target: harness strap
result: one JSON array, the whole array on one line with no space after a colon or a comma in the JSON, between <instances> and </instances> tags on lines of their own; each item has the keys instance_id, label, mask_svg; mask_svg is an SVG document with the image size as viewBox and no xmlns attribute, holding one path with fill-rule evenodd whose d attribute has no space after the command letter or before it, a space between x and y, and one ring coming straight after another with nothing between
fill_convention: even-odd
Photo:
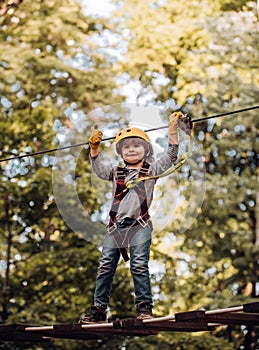
<instances>
[{"instance_id":1,"label":"harness strap","mask_svg":"<svg viewBox=\"0 0 259 350\"><path fill-rule=\"evenodd\" d=\"M163 173L159 175L155 175L139 177L139 178L131 180L126 183L126 187L129 188L133 188L143 181L148 180L154 179L156 180L163 177L167 176L178 170L187 162L192 150L193 146L193 139L190 135L190 143L188 151L182 157L184 158L181 160L176 164L172 167L167 170Z\"/></svg>"},{"instance_id":2,"label":"harness strap","mask_svg":"<svg viewBox=\"0 0 259 350\"><path fill-rule=\"evenodd\" d=\"M113 228L111 232L108 228L108 231L112 236L117 248L122 256L125 262L129 260L129 255L128 257L127 249L132 238L141 228L141 227L145 227L149 225L150 221L145 222L143 221L144 224L142 225L141 221L135 220L127 229L123 234L120 228L116 227Z\"/></svg>"},{"instance_id":3,"label":"harness strap","mask_svg":"<svg viewBox=\"0 0 259 350\"><path fill-rule=\"evenodd\" d=\"M115 176L116 178L116 187L112 205L109 214L110 218L108 226L108 231L112 236L116 245L119 250L125 261L129 260L127 252L127 248L132 237L137 233L140 228L145 226L149 218L147 197L145 185L145 181L141 181L139 185L134 187L134 189L138 195L140 203L140 212L141 214L138 219L133 222L128 228L124 235L122 234L120 229L116 226L116 218L121 201L125 197L129 190L125 185L125 180L126 176L124 168L117 167ZM146 176L150 165L144 161L142 169L141 167L138 177Z\"/></svg>"},{"instance_id":4,"label":"harness strap","mask_svg":"<svg viewBox=\"0 0 259 350\"><path fill-rule=\"evenodd\" d=\"M116 178L116 187L112 205L109 213L110 219L109 226L114 224L118 210L121 200L125 197L129 190L126 188L125 183L126 174L123 168L117 167L115 176Z\"/></svg>"},{"instance_id":5,"label":"harness strap","mask_svg":"<svg viewBox=\"0 0 259 350\"><path fill-rule=\"evenodd\" d=\"M112 205L109 213L110 219L108 226L114 225L120 204L123 198L125 197L129 190L125 185L126 174L125 173L125 168L117 167L115 171L116 187ZM148 210L147 199L145 185L141 180L140 186L133 187L137 193L139 197L141 205L140 208L142 217L148 215ZM147 162L143 162L143 167L139 170L138 178L141 178L147 175L148 170L150 166Z\"/></svg>"}]
</instances>

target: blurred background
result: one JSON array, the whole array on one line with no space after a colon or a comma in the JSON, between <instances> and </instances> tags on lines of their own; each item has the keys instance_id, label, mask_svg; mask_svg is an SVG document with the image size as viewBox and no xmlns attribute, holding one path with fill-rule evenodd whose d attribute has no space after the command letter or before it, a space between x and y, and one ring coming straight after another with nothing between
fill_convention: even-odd
<instances>
[{"instance_id":1,"label":"blurred background","mask_svg":"<svg viewBox=\"0 0 259 350\"><path fill-rule=\"evenodd\" d=\"M53 152L7 160L12 157L58 148L65 142L73 144L75 133L87 142L96 119L95 110L107 111L105 106L126 104L151 105L161 110L161 123L166 123L170 114L178 109L195 119L257 105L259 101L258 44L259 35L258 2L249 0L188 0L181 2L174 0L114 0L109 1L65 0L2 0L0 4L0 159L1 184L0 191L0 323L25 323L46 325L77 322L79 315L91 307L101 246L89 242L69 227L60 214L53 191L52 175L64 158L69 160L70 150L57 158ZM173 220L154 236L150 261L154 299L154 313L156 317L202 308L207 310L230 307L259 300L259 236L258 139L259 118L257 109L246 112L194 124L193 134L199 153L195 160L204 174L201 191L205 196L190 227L181 230L188 202L194 174L186 169L171 177L159 187L159 196L163 199L167 192L177 188L181 190L182 205L174 214ZM212 333L162 333L157 336L129 338L118 337L96 341L74 341L56 340L51 344L0 342L0 349L79 349L158 349L239 349L258 349L258 327L233 326L219 329ZM87 147L83 147L77 155L74 174L69 180L75 188L88 219L86 231L91 236L103 233L105 226L102 215L106 190L104 185L92 180ZM114 280L110 309L110 319L135 317L133 286L128 266L121 262ZM106 126L111 125L110 136L119 126L127 125L127 117L121 117L117 107L117 113L102 113ZM73 197L68 198L66 188L55 189L73 213L77 205ZM165 211L171 211L169 199L164 207ZM103 149L113 148L111 143L102 144Z\"/></svg>"}]
</instances>

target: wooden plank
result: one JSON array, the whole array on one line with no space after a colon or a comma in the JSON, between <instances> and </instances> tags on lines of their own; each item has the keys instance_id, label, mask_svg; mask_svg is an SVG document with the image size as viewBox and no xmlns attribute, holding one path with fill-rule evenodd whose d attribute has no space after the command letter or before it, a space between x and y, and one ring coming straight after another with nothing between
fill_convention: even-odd
<instances>
[{"instance_id":1,"label":"wooden plank","mask_svg":"<svg viewBox=\"0 0 259 350\"><path fill-rule=\"evenodd\" d=\"M224 314L232 312L242 312L243 310L243 306L236 306L238 307L233 307L222 309L213 310L205 311L206 316L207 315L218 314Z\"/></svg>"},{"instance_id":2,"label":"wooden plank","mask_svg":"<svg viewBox=\"0 0 259 350\"><path fill-rule=\"evenodd\" d=\"M157 331L170 331L185 332L189 332L206 331L213 330L215 327L209 325L205 322L201 321L189 322L185 322L177 321L175 322L168 322L166 325L165 323L161 324L153 323L155 324L149 323L146 327L150 328L148 329L153 329Z\"/></svg>"},{"instance_id":3,"label":"wooden plank","mask_svg":"<svg viewBox=\"0 0 259 350\"><path fill-rule=\"evenodd\" d=\"M184 322L185 321L202 320L204 320L206 318L205 311L200 310L196 310L196 311L183 312L175 314L175 319L177 322L180 321Z\"/></svg>"},{"instance_id":4,"label":"wooden plank","mask_svg":"<svg viewBox=\"0 0 259 350\"><path fill-rule=\"evenodd\" d=\"M255 313L257 312L257 308L259 308L259 303L255 302L257 303L252 303L241 306L223 309L211 310L207 311L197 310L187 312L177 313L175 317L177 321L185 321L197 319L204 319L209 315L222 314L220 315L227 314L236 312L240 312L244 311L246 313ZM241 314L244 315L244 313Z\"/></svg>"},{"instance_id":5,"label":"wooden plank","mask_svg":"<svg viewBox=\"0 0 259 350\"><path fill-rule=\"evenodd\" d=\"M42 334L29 333L31 332L27 333L26 334L25 329L28 325L24 324L1 324L0 327L0 340L11 341L18 341L39 342L49 342L51 338L41 335Z\"/></svg>"},{"instance_id":6,"label":"wooden plank","mask_svg":"<svg viewBox=\"0 0 259 350\"><path fill-rule=\"evenodd\" d=\"M154 332L154 331L137 327L133 329L129 328L124 328L122 329L114 327L113 323L109 323L107 324L98 324L80 325L82 324L66 325L61 324L57 325L54 325L54 336L56 336L58 332L59 333L66 333L70 332L72 334L84 334L107 335L111 335L109 334L118 335L145 335L158 334Z\"/></svg>"},{"instance_id":7,"label":"wooden plank","mask_svg":"<svg viewBox=\"0 0 259 350\"><path fill-rule=\"evenodd\" d=\"M41 334L42 336L46 335L52 339L56 338L65 339L86 340L95 339L99 339L100 337L93 334L86 333L82 333L81 325L79 324L60 324L62 325L44 326L37 326L29 327L25 328L25 332L28 333L28 332L34 334Z\"/></svg>"},{"instance_id":8,"label":"wooden plank","mask_svg":"<svg viewBox=\"0 0 259 350\"><path fill-rule=\"evenodd\" d=\"M0 325L0 340L12 340L36 342L45 342L54 339L65 339L84 340L101 339L112 336L142 336L155 335L162 331L179 332L188 332L209 331L213 330L220 325L224 326L237 324L242 325L259 325L259 302L255 302L236 307L231 307L226 309L208 310L210 311L198 310L190 311L167 316L143 320L139 320L135 318L118 320L108 323L86 325L77 323L71 324L57 324L50 326L45 326L29 324L6 324Z\"/></svg>"},{"instance_id":9,"label":"wooden plank","mask_svg":"<svg viewBox=\"0 0 259 350\"><path fill-rule=\"evenodd\" d=\"M203 330L207 330L211 329L206 322L201 321L197 322L197 320L191 323L181 322L176 322L174 318L170 317L165 318L161 317L162 318L155 318L143 320L133 319L127 319L118 321L114 326L116 329L121 328L127 329L132 328L136 329L138 327L160 331L164 330L166 331L179 330L183 331L187 329L197 331Z\"/></svg>"},{"instance_id":10,"label":"wooden plank","mask_svg":"<svg viewBox=\"0 0 259 350\"><path fill-rule=\"evenodd\" d=\"M117 320L113 322L113 328L117 329L122 328L129 328L143 326L143 320L142 320L135 318L128 318L130 319L125 319Z\"/></svg>"},{"instance_id":11,"label":"wooden plank","mask_svg":"<svg viewBox=\"0 0 259 350\"><path fill-rule=\"evenodd\" d=\"M259 302L252 302L254 303L250 303L244 304L244 312L247 313L259 313Z\"/></svg>"},{"instance_id":12,"label":"wooden plank","mask_svg":"<svg viewBox=\"0 0 259 350\"><path fill-rule=\"evenodd\" d=\"M232 325L236 324L243 325L259 325L259 315L254 314L234 313L229 313L223 315L217 314L208 316L206 319L208 323L214 322L223 324L228 325Z\"/></svg>"},{"instance_id":13,"label":"wooden plank","mask_svg":"<svg viewBox=\"0 0 259 350\"><path fill-rule=\"evenodd\" d=\"M33 342L50 342L51 340L51 338L50 337L46 337L39 334L33 334L21 332L11 332L7 333L0 333L0 340L7 341L14 341Z\"/></svg>"}]
</instances>

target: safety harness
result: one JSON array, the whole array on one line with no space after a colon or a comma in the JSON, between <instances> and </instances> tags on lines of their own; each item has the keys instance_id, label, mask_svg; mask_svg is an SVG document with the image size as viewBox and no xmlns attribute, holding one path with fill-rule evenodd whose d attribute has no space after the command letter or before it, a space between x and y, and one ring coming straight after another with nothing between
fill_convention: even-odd
<instances>
[{"instance_id":1,"label":"safety harness","mask_svg":"<svg viewBox=\"0 0 259 350\"><path fill-rule=\"evenodd\" d=\"M127 194L129 192L129 188L127 188L125 183L127 172L127 168L117 167L115 171L116 186L112 205L109 214L110 218L108 226L108 233L111 234L116 246L119 250L125 261L128 261L129 259L127 252L127 248L129 245L131 239L142 227L146 227L150 222L150 217L148 211L148 207L147 196L146 192L145 181L141 181L133 190L135 190L138 196L140 205L140 216L136 219L129 220L129 224L122 234L121 227L116 222L116 218L120 204L122 200ZM144 161L143 165L139 172L138 176L139 178L143 177L147 175L150 164Z\"/></svg>"},{"instance_id":2,"label":"safety harness","mask_svg":"<svg viewBox=\"0 0 259 350\"><path fill-rule=\"evenodd\" d=\"M158 175L142 176L144 177L139 176L138 178L131 180L127 181L126 183L126 187L129 188L133 188L143 181L150 180L156 180L160 178L162 178L169 175L178 170L187 162L191 153L193 146L193 139L190 135L190 144L187 152L183 155L181 160L176 164L172 167L165 171L164 173Z\"/></svg>"}]
</instances>

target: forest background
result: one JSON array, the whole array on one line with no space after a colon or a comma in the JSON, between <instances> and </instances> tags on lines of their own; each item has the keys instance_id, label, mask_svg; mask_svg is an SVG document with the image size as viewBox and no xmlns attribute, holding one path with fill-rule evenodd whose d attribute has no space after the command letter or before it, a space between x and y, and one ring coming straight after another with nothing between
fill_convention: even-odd
<instances>
[{"instance_id":1,"label":"forest background","mask_svg":"<svg viewBox=\"0 0 259 350\"><path fill-rule=\"evenodd\" d=\"M77 0L5 0L0 3L0 156L4 158L58 147L69 131L80 124L83 137L87 143L93 121L88 114L97 108L125 102L155 105L165 110L167 115L179 109L195 118L257 105L259 101L258 44L258 5L256 1L236 0L187 0L183 2L172 0L113 1L115 10L107 16L89 15L84 11L85 2ZM177 228L185 209L153 240L151 261L158 269L152 269L152 282L155 317L201 308L209 309L230 307L259 299L259 215L257 203L259 199L257 158L259 113L255 110L194 125L194 136L202 151L202 161L204 165L206 190L202 205L191 227L183 232ZM100 250L72 230L62 218L56 204L52 186L52 169L56 166L54 153L1 162L0 213L0 267L1 323L47 324L76 322L81 313L88 310L92 302ZM0 342L0 349L158 349L258 349L258 328L237 327L217 329L214 333L165 333L143 338L117 338L83 342L57 340L50 344ZM135 317L132 280L128 268L123 262L118 267L111 298L111 318L124 317ZM102 208L92 184L87 149L83 149L78 160L74 183L88 216L100 212ZM168 179L168 186L180 185L187 199L192 176L180 173ZM95 234L103 224L89 220L89 234ZM75 204L72 199L67 202L72 212Z\"/></svg>"}]
</instances>

